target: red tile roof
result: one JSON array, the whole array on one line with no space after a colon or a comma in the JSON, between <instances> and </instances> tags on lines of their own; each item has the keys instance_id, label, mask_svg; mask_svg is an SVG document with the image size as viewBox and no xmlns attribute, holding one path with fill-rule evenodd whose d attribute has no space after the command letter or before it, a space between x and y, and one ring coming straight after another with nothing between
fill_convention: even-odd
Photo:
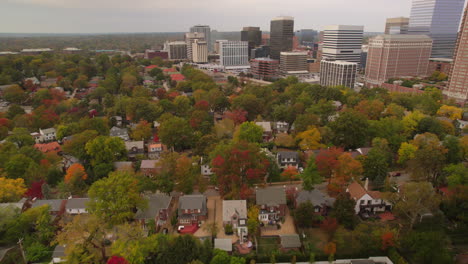
<instances>
[{"instance_id":1,"label":"red tile roof","mask_svg":"<svg viewBox=\"0 0 468 264\"><path fill-rule=\"evenodd\" d=\"M377 191L366 191L359 183L355 182L352 182L348 187L348 191L350 195L353 199L358 200L363 196L366 194L367 194L373 198L374 199L381 199L381 192Z\"/></svg>"},{"instance_id":2,"label":"red tile roof","mask_svg":"<svg viewBox=\"0 0 468 264\"><path fill-rule=\"evenodd\" d=\"M158 66L156 65L148 65L150 66L146 66L145 69L152 70L150 69L158 68Z\"/></svg>"},{"instance_id":3,"label":"red tile roof","mask_svg":"<svg viewBox=\"0 0 468 264\"><path fill-rule=\"evenodd\" d=\"M168 72L177 72L177 69L173 68L166 68L168 69L165 69L162 71L167 73Z\"/></svg>"},{"instance_id":4,"label":"red tile roof","mask_svg":"<svg viewBox=\"0 0 468 264\"><path fill-rule=\"evenodd\" d=\"M181 81L185 80L185 76L181 74L172 74L171 76L170 74L171 80L176 81Z\"/></svg>"},{"instance_id":5,"label":"red tile roof","mask_svg":"<svg viewBox=\"0 0 468 264\"><path fill-rule=\"evenodd\" d=\"M61 149L60 145L56 142L50 142L52 143L40 144L35 144L34 147L44 153L53 152L60 152L61 150Z\"/></svg>"}]
</instances>

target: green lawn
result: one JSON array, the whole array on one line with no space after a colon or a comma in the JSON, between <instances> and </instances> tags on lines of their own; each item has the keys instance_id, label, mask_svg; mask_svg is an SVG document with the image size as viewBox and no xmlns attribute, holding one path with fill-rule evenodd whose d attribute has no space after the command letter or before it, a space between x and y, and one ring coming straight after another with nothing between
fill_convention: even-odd
<instances>
[{"instance_id":1,"label":"green lawn","mask_svg":"<svg viewBox=\"0 0 468 264\"><path fill-rule=\"evenodd\" d=\"M277 251L279 248L279 244L278 238L271 238L261 237L257 239L258 243L258 248L257 248L259 256L260 255L266 255L270 256L273 251Z\"/></svg>"}]
</instances>

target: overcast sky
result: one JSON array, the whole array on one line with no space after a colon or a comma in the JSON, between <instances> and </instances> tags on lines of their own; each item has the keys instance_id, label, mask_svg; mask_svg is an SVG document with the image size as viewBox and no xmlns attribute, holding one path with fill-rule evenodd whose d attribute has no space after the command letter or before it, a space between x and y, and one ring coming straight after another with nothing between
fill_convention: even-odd
<instances>
[{"instance_id":1,"label":"overcast sky","mask_svg":"<svg viewBox=\"0 0 468 264\"><path fill-rule=\"evenodd\" d=\"M0 0L0 33L93 33L116 32L180 32L187 31L193 24L206 24L219 31L239 31L244 26L260 26L262 30L269 30L269 22L271 18L278 16L293 16L295 20L295 30L306 28L321 29L322 26L333 24L364 25L367 32L383 32L386 17L409 16L411 0Z\"/></svg>"}]
</instances>

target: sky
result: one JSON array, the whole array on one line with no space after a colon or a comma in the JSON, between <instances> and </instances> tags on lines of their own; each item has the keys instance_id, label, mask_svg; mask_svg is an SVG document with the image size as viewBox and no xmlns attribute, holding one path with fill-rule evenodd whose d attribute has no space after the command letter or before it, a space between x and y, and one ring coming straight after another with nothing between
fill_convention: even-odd
<instances>
[{"instance_id":1,"label":"sky","mask_svg":"<svg viewBox=\"0 0 468 264\"><path fill-rule=\"evenodd\" d=\"M333 24L364 25L365 32L383 32L386 18L390 17L409 16L411 4L411 0L0 0L0 33L98 33L121 32L185 32L194 24L207 24L213 29L220 31L239 31L245 26L260 26L262 30L269 31L269 23L272 18L279 16L292 16L295 20L295 30L304 29L320 29L324 26Z\"/></svg>"}]
</instances>

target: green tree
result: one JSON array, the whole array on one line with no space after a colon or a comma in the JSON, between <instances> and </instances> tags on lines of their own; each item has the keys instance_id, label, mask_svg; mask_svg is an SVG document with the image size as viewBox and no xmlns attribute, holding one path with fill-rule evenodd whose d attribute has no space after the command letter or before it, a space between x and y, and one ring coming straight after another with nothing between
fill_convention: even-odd
<instances>
[{"instance_id":1,"label":"green tree","mask_svg":"<svg viewBox=\"0 0 468 264\"><path fill-rule=\"evenodd\" d=\"M363 167L364 171L363 176L373 181L376 186L383 186L384 183L387 177L390 165L391 154L392 153L388 152L387 142L384 138L383 141L384 143L380 147L373 143L373 147L365 158L363 162Z\"/></svg>"},{"instance_id":2,"label":"green tree","mask_svg":"<svg viewBox=\"0 0 468 264\"><path fill-rule=\"evenodd\" d=\"M20 148L24 146L27 146L34 145L35 141L26 128L17 127L15 128L14 128L11 135L6 138L6 141L11 142L15 144Z\"/></svg>"},{"instance_id":3,"label":"green tree","mask_svg":"<svg viewBox=\"0 0 468 264\"><path fill-rule=\"evenodd\" d=\"M126 156L126 150L124 142L121 138L116 137L102 136L98 136L92 140L87 143L85 147L87 153L91 158L91 162L93 166L96 166L103 163L109 164L122 158Z\"/></svg>"},{"instance_id":4,"label":"green tree","mask_svg":"<svg viewBox=\"0 0 468 264\"><path fill-rule=\"evenodd\" d=\"M262 138L263 132L263 128L255 124L255 122L245 122L240 125L238 130L235 135L235 139L239 141L241 141L241 140L253 143L260 143L264 140Z\"/></svg>"},{"instance_id":5,"label":"green tree","mask_svg":"<svg viewBox=\"0 0 468 264\"><path fill-rule=\"evenodd\" d=\"M83 161L88 160L90 156L88 154L85 147L87 142L90 142L98 136L98 132L94 130L86 130L82 132L74 135L72 139L65 142L63 146L63 151L72 155Z\"/></svg>"},{"instance_id":6,"label":"green tree","mask_svg":"<svg viewBox=\"0 0 468 264\"><path fill-rule=\"evenodd\" d=\"M99 218L112 225L122 223L134 217L137 208L143 209L147 206L146 201L140 195L137 181L132 173L128 171L117 171L109 174L109 177L96 181L90 188L88 194L90 199L89 206L90 213L96 214Z\"/></svg>"},{"instance_id":7,"label":"green tree","mask_svg":"<svg viewBox=\"0 0 468 264\"><path fill-rule=\"evenodd\" d=\"M349 193L340 193L336 199L333 206L333 210L331 216L337 219L340 224L349 229L353 229L357 222L354 208L356 203L350 196Z\"/></svg>"},{"instance_id":8,"label":"green tree","mask_svg":"<svg viewBox=\"0 0 468 264\"><path fill-rule=\"evenodd\" d=\"M449 187L455 187L461 185L468 185L468 170L464 164L460 163L461 164L452 164L444 168L444 173L448 176L446 177Z\"/></svg>"},{"instance_id":9,"label":"green tree","mask_svg":"<svg viewBox=\"0 0 468 264\"><path fill-rule=\"evenodd\" d=\"M332 129L333 135L333 143L339 146L342 146L346 149L354 149L360 147L364 145L367 139L368 131L368 122L364 116L354 111L348 111L341 113L339 117L334 121L329 124L330 128Z\"/></svg>"},{"instance_id":10,"label":"green tree","mask_svg":"<svg viewBox=\"0 0 468 264\"><path fill-rule=\"evenodd\" d=\"M248 209L248 221L247 219L248 232L253 235L257 234L258 228L260 224L259 218L259 209L255 206L250 206Z\"/></svg>"},{"instance_id":11,"label":"green tree","mask_svg":"<svg viewBox=\"0 0 468 264\"><path fill-rule=\"evenodd\" d=\"M311 227L313 223L317 220L317 218L313 204L311 202L307 201L307 202L299 204L295 210L294 211L294 219L297 225L302 228L306 228Z\"/></svg>"},{"instance_id":12,"label":"green tree","mask_svg":"<svg viewBox=\"0 0 468 264\"><path fill-rule=\"evenodd\" d=\"M191 146L193 142L193 131L186 119L179 117L172 116L168 118L163 120L162 119L159 131L159 136L162 142L168 146L178 151L185 149Z\"/></svg>"},{"instance_id":13,"label":"green tree","mask_svg":"<svg viewBox=\"0 0 468 264\"><path fill-rule=\"evenodd\" d=\"M446 235L439 231L420 232L416 231L412 231L403 237L402 242L401 240L402 251L406 253L410 256L411 263L422 264L438 264L453 263L453 258L452 253L450 250L449 241Z\"/></svg>"},{"instance_id":14,"label":"green tree","mask_svg":"<svg viewBox=\"0 0 468 264\"><path fill-rule=\"evenodd\" d=\"M8 87L3 91L3 98L7 101L11 103L20 104L27 98L27 95L22 88L18 85L12 85Z\"/></svg>"},{"instance_id":15,"label":"green tree","mask_svg":"<svg viewBox=\"0 0 468 264\"><path fill-rule=\"evenodd\" d=\"M117 227L118 238L112 245L111 249L113 255L120 256L124 257L129 263L136 264L143 264L150 255L151 254L157 251L157 245L158 247L157 238L153 235L147 236L145 231L139 225L135 224L130 224L126 223Z\"/></svg>"},{"instance_id":16,"label":"green tree","mask_svg":"<svg viewBox=\"0 0 468 264\"><path fill-rule=\"evenodd\" d=\"M313 186L322 182L324 180L323 179L318 171L317 166L315 162L315 156L312 155L309 159L307 163L307 166L304 171L301 175L302 181L302 186L304 190L313 190L314 188Z\"/></svg>"}]
</instances>

